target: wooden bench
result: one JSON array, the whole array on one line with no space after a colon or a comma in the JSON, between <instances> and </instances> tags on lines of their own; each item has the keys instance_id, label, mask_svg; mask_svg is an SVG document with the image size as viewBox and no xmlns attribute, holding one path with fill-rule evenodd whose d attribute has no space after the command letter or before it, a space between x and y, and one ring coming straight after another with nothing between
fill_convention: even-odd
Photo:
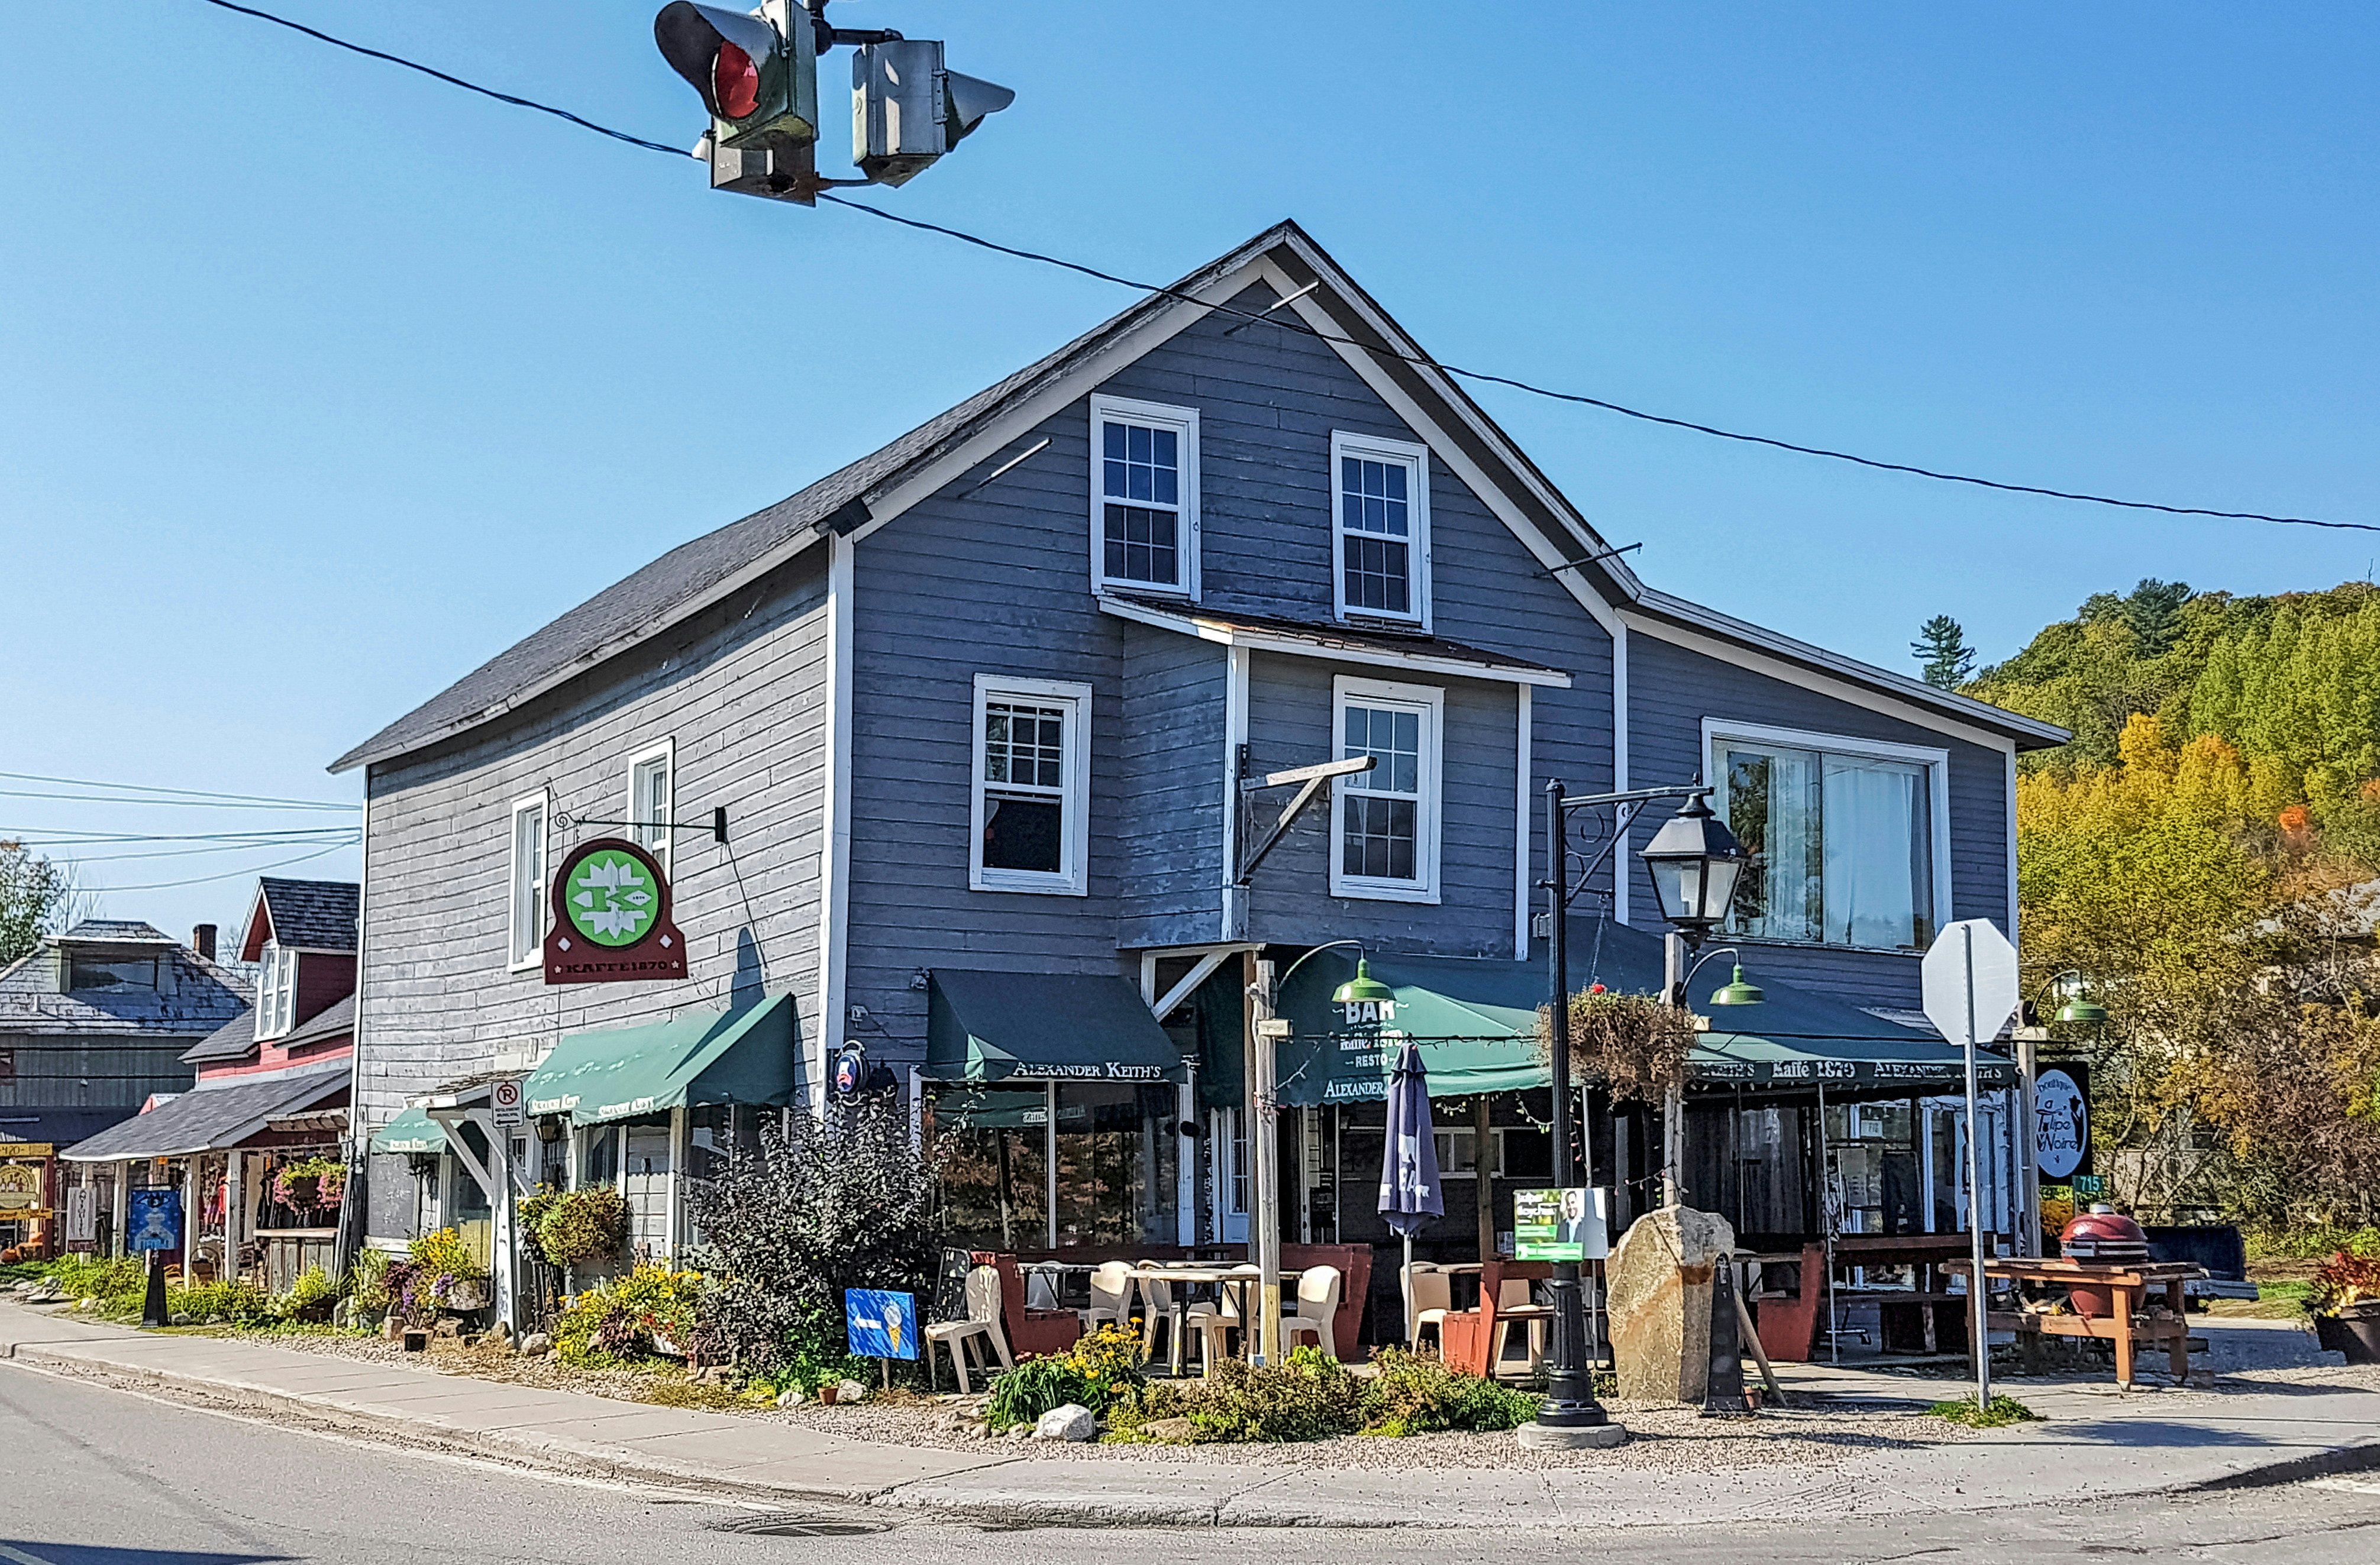
<instances>
[{"instance_id":1,"label":"wooden bench","mask_svg":"<svg viewBox=\"0 0 2380 1565\"><path fill-rule=\"evenodd\" d=\"M2131 1388L2136 1348L2164 1346L2172 1377L2179 1385L2188 1382L2190 1351L2205 1346L2204 1339L2192 1339L2186 1316L2186 1281L2204 1275L2204 1268L2189 1263L2149 1263L2133 1266L2095 1266L2069 1260L2014 1257L1985 1261L1987 1279L2100 1290L2111 1295L2112 1308L2106 1316L1992 1311L1985 1316L1988 1328L2018 1333L2021 1348L2026 1340L2047 1336L2109 1341L2114 1346L2118 1386ZM2168 1316L2160 1319L2141 1314L2154 1291L2162 1291ZM1973 1296L1987 1290L1971 1290L1966 1327L1972 1356ZM1969 1263L1946 1263L1943 1271L1966 1276Z\"/></svg>"}]
</instances>

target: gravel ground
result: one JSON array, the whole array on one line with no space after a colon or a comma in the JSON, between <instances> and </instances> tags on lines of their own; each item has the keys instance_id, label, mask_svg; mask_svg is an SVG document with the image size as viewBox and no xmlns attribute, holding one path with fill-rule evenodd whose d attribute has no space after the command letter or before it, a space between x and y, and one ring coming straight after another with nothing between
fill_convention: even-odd
<instances>
[{"instance_id":1,"label":"gravel ground","mask_svg":"<svg viewBox=\"0 0 2380 1565\"><path fill-rule=\"evenodd\" d=\"M1254 1466L1391 1469L1615 1467L1682 1472L1830 1466L1866 1450L1950 1444L1974 1438L1972 1431L1924 1414L1777 1409L1753 1420L1705 1420L1689 1409L1607 1404L1631 1433L1631 1444L1611 1452L1522 1452L1512 1433L1450 1433L1401 1438L1351 1438L1291 1445L1084 1445L1021 1440L1006 1443L1019 1454L1056 1461L1207 1462L1225 1461ZM868 1441L935 1449L981 1450L986 1441L949 1426L959 1401L897 1392L893 1401L830 1407L808 1404L783 1410L739 1401L664 1372L580 1370L447 1340L435 1340L428 1355L409 1354L376 1337L291 1335L257 1339L305 1352L632 1401L702 1406Z\"/></svg>"}]
</instances>

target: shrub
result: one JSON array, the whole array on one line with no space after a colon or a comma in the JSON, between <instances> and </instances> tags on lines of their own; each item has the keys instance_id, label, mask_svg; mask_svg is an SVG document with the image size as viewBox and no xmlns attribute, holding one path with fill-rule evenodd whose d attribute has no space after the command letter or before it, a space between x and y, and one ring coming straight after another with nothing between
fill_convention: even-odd
<instances>
[{"instance_id":1,"label":"shrub","mask_svg":"<svg viewBox=\"0 0 2380 1565\"><path fill-rule=\"evenodd\" d=\"M168 1317L176 1324L200 1325L225 1324L250 1326L273 1318L273 1300L261 1289L243 1281L219 1280L168 1291Z\"/></svg>"},{"instance_id":2,"label":"shrub","mask_svg":"<svg viewBox=\"0 0 2380 1565\"><path fill-rule=\"evenodd\" d=\"M734 1362L754 1378L770 1377L806 1355L821 1363L844 1352L844 1292L849 1288L888 1289L929 1297L939 1253L935 1227L936 1164L912 1146L905 1109L878 1100L838 1109L822 1123L796 1113L789 1134L764 1121L759 1154L737 1157L720 1178L693 1196L694 1220L705 1241L693 1258L712 1279L695 1344L704 1358Z\"/></svg>"},{"instance_id":3,"label":"shrub","mask_svg":"<svg viewBox=\"0 0 2380 1565\"><path fill-rule=\"evenodd\" d=\"M1255 1368L1237 1359L1220 1360L1204 1380L1150 1382L1117 1402L1111 1412L1111 1427L1130 1438L1150 1421L1187 1416L1198 1441L1277 1443L1327 1438L1355 1433L1362 1425L1363 1386L1337 1362L1311 1350L1301 1350L1278 1367Z\"/></svg>"},{"instance_id":4,"label":"shrub","mask_svg":"<svg viewBox=\"0 0 2380 1565\"><path fill-rule=\"evenodd\" d=\"M1514 1428L1535 1417L1541 1401L1537 1396L1504 1387L1492 1379L1451 1369L1434 1358L1424 1358L1400 1349L1383 1348L1374 1356L1378 1373L1365 1391L1365 1433L1391 1437L1451 1430L1492 1431Z\"/></svg>"},{"instance_id":5,"label":"shrub","mask_svg":"<svg viewBox=\"0 0 2380 1565\"><path fill-rule=\"evenodd\" d=\"M555 1322L554 1339L557 1355L566 1364L600 1367L627 1364L659 1355L658 1338L684 1353L693 1337L705 1286L701 1274L656 1263L639 1264L628 1276L599 1283L570 1299Z\"/></svg>"},{"instance_id":6,"label":"shrub","mask_svg":"<svg viewBox=\"0 0 2380 1565\"><path fill-rule=\"evenodd\" d=\"M1987 1407L1979 1406L1973 1398L1935 1402L1928 1409L1929 1414L1975 1428L1998 1427L2019 1423L2037 1420L2040 1416L2014 1399L2002 1395L1994 1395Z\"/></svg>"},{"instance_id":7,"label":"shrub","mask_svg":"<svg viewBox=\"0 0 2380 1565\"><path fill-rule=\"evenodd\" d=\"M995 1429L1037 1422L1043 1413L1070 1403L1085 1406L1096 1415L1104 1415L1119 1397L1125 1397L1143 1383L1141 1341L1134 1333L1111 1324L1082 1339L1063 1353L1031 1358L994 1377L986 1404L986 1418Z\"/></svg>"},{"instance_id":8,"label":"shrub","mask_svg":"<svg viewBox=\"0 0 2380 1565\"><path fill-rule=\"evenodd\" d=\"M309 1268L296 1279L288 1292L273 1302L273 1312L280 1319L290 1321L326 1318L342 1292L322 1267Z\"/></svg>"},{"instance_id":9,"label":"shrub","mask_svg":"<svg viewBox=\"0 0 2380 1565\"><path fill-rule=\"evenodd\" d=\"M2307 1308L2315 1315L2333 1315L2350 1305L2380 1301L2380 1258L2364 1258L2342 1251L2333 1256L2316 1274L2307 1296Z\"/></svg>"},{"instance_id":10,"label":"shrub","mask_svg":"<svg viewBox=\"0 0 2380 1565\"><path fill-rule=\"evenodd\" d=\"M543 1192L522 1200L517 1207L523 1230L547 1265L565 1268L616 1259L625 1252L630 1230L630 1212L625 1197L614 1186L600 1185L571 1192Z\"/></svg>"},{"instance_id":11,"label":"shrub","mask_svg":"<svg viewBox=\"0 0 2380 1565\"><path fill-rule=\"evenodd\" d=\"M2251 1231L2246 1236L2246 1250L2251 1259L2323 1259L2342 1251L2358 1257L2380 1257L2380 1228L2366 1226L2356 1230L2338 1226L2288 1231Z\"/></svg>"},{"instance_id":12,"label":"shrub","mask_svg":"<svg viewBox=\"0 0 2380 1565\"><path fill-rule=\"evenodd\" d=\"M139 1316L146 1300L146 1262L133 1257L105 1260L72 1254L47 1265L46 1276L55 1289L77 1299L96 1298L98 1314L112 1317Z\"/></svg>"}]
</instances>

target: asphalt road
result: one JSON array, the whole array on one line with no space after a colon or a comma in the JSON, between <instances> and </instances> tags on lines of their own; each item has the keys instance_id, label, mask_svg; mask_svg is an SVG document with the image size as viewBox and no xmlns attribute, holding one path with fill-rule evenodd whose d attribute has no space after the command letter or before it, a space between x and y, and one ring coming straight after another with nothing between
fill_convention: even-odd
<instances>
[{"instance_id":1,"label":"asphalt road","mask_svg":"<svg viewBox=\"0 0 2380 1565\"><path fill-rule=\"evenodd\" d=\"M1584 1538L1575 1534L1201 1530L1168 1534L974 1527L816 1508L793 1518L677 1491L568 1478L274 1425L265 1415L221 1413L0 1364L0 1561L7 1565L232 1565L236 1562L511 1561L579 1565L594 1562L761 1561L805 1565L978 1565L986 1558L1060 1562L1360 1560L1417 1565L1487 1559L1504 1565L1621 1551L1634 1565L1844 1565L1923 1559L1929 1565L2010 1561L2046 1565L2122 1558L2288 1560L2289 1565L2369 1565L2380 1557L2380 1474L2179 1500L2144 1500L2086 1510L2046 1506L1976 1516L1847 1524L1812 1516L1724 1531L1643 1529Z\"/></svg>"}]
</instances>

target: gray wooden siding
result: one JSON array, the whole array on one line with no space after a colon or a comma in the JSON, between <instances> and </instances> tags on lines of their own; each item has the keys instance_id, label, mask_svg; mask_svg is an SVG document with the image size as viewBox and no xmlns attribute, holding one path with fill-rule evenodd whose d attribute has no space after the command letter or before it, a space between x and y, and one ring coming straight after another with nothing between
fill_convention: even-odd
<instances>
[{"instance_id":1,"label":"gray wooden siding","mask_svg":"<svg viewBox=\"0 0 2380 1565\"><path fill-rule=\"evenodd\" d=\"M1220 916L1222 784L1227 654L1221 646L1128 622L1118 625L1123 646L1118 781L1121 871L1118 942L1129 947L1159 947L1212 940Z\"/></svg>"},{"instance_id":2,"label":"gray wooden siding","mask_svg":"<svg viewBox=\"0 0 2380 1565\"><path fill-rule=\"evenodd\" d=\"M1950 886L1953 916L1989 918L2006 930L2009 906L2006 753L1815 692L1639 633L1630 640L1631 785L1650 786L1693 781L1708 768L1700 735L1705 717L1947 749L1949 756ZM1915 1010L1920 1005L1917 956L1821 947L1763 944L1748 949L1746 969L1847 998L1857 1004ZM1662 927L1649 885L1638 863L1632 867L1632 922L1645 928ZM1640 848L1668 813L1648 812L1636 830L1633 846Z\"/></svg>"},{"instance_id":3,"label":"gray wooden siding","mask_svg":"<svg viewBox=\"0 0 2380 1565\"><path fill-rule=\"evenodd\" d=\"M180 1055L200 1040L203 1034L64 1037L36 1034L0 1033L0 1050L10 1062L9 1076L0 1083L0 1109L109 1109L136 1113L152 1093L188 1091L195 1080L195 1068L180 1061ZM23 1139L0 1131L0 1138Z\"/></svg>"},{"instance_id":4,"label":"gray wooden siding","mask_svg":"<svg viewBox=\"0 0 2380 1565\"><path fill-rule=\"evenodd\" d=\"M360 1120L375 1128L398 1113L407 1097L492 1065L498 1054L544 1052L565 1032L653 1020L760 992L795 994L801 1039L816 1037L818 905L826 709L822 551L814 551L698 621L446 748L370 770ZM706 830L676 833L673 855L674 918L688 939L687 981L546 987L540 970L506 971L510 807L516 797L550 787L554 808L585 820L625 819L630 757L665 739L674 739L676 816L706 822L716 806L729 809L731 840L722 849ZM617 827L549 828L549 869L569 843Z\"/></svg>"},{"instance_id":5,"label":"gray wooden siding","mask_svg":"<svg viewBox=\"0 0 2380 1565\"><path fill-rule=\"evenodd\" d=\"M1224 657L1220 648L1103 615L1089 589L1089 452L1087 394L1010 444L1050 443L996 481L971 491L990 462L869 535L856 550L853 856L847 968L850 1001L868 1013L851 1034L899 1060L922 1054L926 998L913 976L932 965L1135 972L1135 948L1214 940L1219 925ZM1100 392L1199 410L1203 607L1327 623L1330 600L1330 442L1332 431L1419 440L1324 343L1269 327L1223 335L1232 319L1205 321L1107 379ZM1577 687L1535 691L1535 783L1560 775L1576 790L1611 785L1610 639L1442 463L1431 462L1436 629L1440 637L1572 671ZM966 890L972 681L978 672L1085 681L1095 688L1089 895L1062 897ZM1451 685L1449 753L1465 756L1440 906L1353 902L1319 939L1355 934L1388 946L1510 955L1513 925L1514 694L1511 686L1351 667L1370 677ZM1252 722L1281 734L1281 751L1303 761L1329 752L1329 666L1313 663L1302 677L1320 680L1322 710L1269 713L1257 690ZM1279 857L1259 872L1258 886L1289 904L1327 894L1318 842L1308 864ZM1243 307L1273 302L1261 288L1242 296Z\"/></svg>"}]
</instances>

